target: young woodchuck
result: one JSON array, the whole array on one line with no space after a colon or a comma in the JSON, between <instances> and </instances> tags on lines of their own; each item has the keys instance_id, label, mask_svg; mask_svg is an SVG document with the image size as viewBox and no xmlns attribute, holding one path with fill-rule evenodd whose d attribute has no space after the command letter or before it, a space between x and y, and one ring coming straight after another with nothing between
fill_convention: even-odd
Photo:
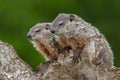
<instances>
[{"instance_id":1,"label":"young woodchuck","mask_svg":"<svg viewBox=\"0 0 120 80\"><path fill-rule=\"evenodd\" d=\"M44 56L47 61L50 61L54 59L56 55L49 50L47 45L47 41L48 41L45 37L50 37L49 35L49 31L47 31L48 29L51 25L51 23L39 23L37 24L30 29L27 35L27 36L29 39L32 44L33 42L34 47ZM46 33L44 33L45 30ZM46 36L44 37L42 36Z\"/></svg>"},{"instance_id":2,"label":"young woodchuck","mask_svg":"<svg viewBox=\"0 0 120 80\"><path fill-rule=\"evenodd\" d=\"M82 54L83 56L83 53L86 49L86 52L88 52L90 60L96 65L100 63L104 63L110 66L114 65L113 64L113 54L111 49L110 46L105 38L102 34L103 33L100 33L98 29L94 27L90 24L84 21L84 20L73 14L59 14L55 20L53 21L53 25L51 31L52 32L57 35L56 39L59 43L60 45L64 46L64 47L69 45L70 46L72 47L73 51L73 60L75 63L79 63L78 62L79 57L82 61L82 57L79 55ZM94 44L94 48L92 48L94 50L89 51L90 49L90 47L87 46L93 46ZM99 60L99 61L97 60L98 58ZM92 51L94 52L91 52Z\"/></svg>"}]
</instances>

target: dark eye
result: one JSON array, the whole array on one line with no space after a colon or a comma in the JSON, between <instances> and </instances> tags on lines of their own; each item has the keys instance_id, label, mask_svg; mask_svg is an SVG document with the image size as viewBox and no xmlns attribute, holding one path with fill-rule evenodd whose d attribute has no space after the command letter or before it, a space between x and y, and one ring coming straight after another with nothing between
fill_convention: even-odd
<instances>
[{"instance_id":1,"label":"dark eye","mask_svg":"<svg viewBox=\"0 0 120 80\"><path fill-rule=\"evenodd\" d=\"M40 30L36 30L35 32L38 33L36 32L40 32Z\"/></svg>"},{"instance_id":2,"label":"dark eye","mask_svg":"<svg viewBox=\"0 0 120 80\"><path fill-rule=\"evenodd\" d=\"M70 19L69 19L71 23L74 19L75 21L75 19L74 15L70 15Z\"/></svg>"},{"instance_id":3,"label":"dark eye","mask_svg":"<svg viewBox=\"0 0 120 80\"><path fill-rule=\"evenodd\" d=\"M58 23L60 27L61 26L65 24L63 23L65 22L61 21Z\"/></svg>"},{"instance_id":4,"label":"dark eye","mask_svg":"<svg viewBox=\"0 0 120 80\"><path fill-rule=\"evenodd\" d=\"M46 30L49 30L50 29L50 25L48 24L46 24Z\"/></svg>"}]
</instances>

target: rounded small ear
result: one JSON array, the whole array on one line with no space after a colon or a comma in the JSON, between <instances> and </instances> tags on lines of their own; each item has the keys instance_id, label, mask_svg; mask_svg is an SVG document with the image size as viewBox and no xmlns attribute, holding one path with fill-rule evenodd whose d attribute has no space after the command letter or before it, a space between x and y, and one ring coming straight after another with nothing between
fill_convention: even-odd
<instances>
[{"instance_id":1,"label":"rounded small ear","mask_svg":"<svg viewBox=\"0 0 120 80\"><path fill-rule=\"evenodd\" d=\"M50 29L50 25L48 24L47 23L45 29L48 30Z\"/></svg>"},{"instance_id":2,"label":"rounded small ear","mask_svg":"<svg viewBox=\"0 0 120 80\"><path fill-rule=\"evenodd\" d=\"M75 16L71 14L69 17L70 22L73 22L71 21L75 20Z\"/></svg>"}]
</instances>

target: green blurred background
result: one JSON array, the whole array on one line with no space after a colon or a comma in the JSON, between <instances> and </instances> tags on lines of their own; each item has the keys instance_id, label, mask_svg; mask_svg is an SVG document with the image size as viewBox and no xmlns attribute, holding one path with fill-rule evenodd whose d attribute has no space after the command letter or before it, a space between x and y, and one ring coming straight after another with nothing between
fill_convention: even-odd
<instances>
[{"instance_id":1,"label":"green blurred background","mask_svg":"<svg viewBox=\"0 0 120 80\"><path fill-rule=\"evenodd\" d=\"M119 63L120 57L120 33L120 0L0 0L0 40L7 42L13 45L16 50L17 51L19 56L34 68L39 64L39 63L44 61L43 57L37 52L31 43L27 40L26 35L30 28L31 27L37 23L40 22L50 22L60 13L72 13L76 14L80 16L87 21L91 23L95 26L105 35L108 40L108 41L112 47L115 56L115 60L114 61L116 66L120 66L120 61Z\"/></svg>"}]
</instances>

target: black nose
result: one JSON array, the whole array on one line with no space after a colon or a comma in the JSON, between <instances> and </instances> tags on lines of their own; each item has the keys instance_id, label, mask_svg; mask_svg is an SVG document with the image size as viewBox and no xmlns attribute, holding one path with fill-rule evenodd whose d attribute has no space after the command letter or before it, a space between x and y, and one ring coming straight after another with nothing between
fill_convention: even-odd
<instances>
[{"instance_id":1,"label":"black nose","mask_svg":"<svg viewBox=\"0 0 120 80\"><path fill-rule=\"evenodd\" d=\"M32 40L32 36L31 35L27 35L27 38L31 40Z\"/></svg>"},{"instance_id":2,"label":"black nose","mask_svg":"<svg viewBox=\"0 0 120 80\"><path fill-rule=\"evenodd\" d=\"M55 30L51 30L51 33L55 34Z\"/></svg>"}]
</instances>

